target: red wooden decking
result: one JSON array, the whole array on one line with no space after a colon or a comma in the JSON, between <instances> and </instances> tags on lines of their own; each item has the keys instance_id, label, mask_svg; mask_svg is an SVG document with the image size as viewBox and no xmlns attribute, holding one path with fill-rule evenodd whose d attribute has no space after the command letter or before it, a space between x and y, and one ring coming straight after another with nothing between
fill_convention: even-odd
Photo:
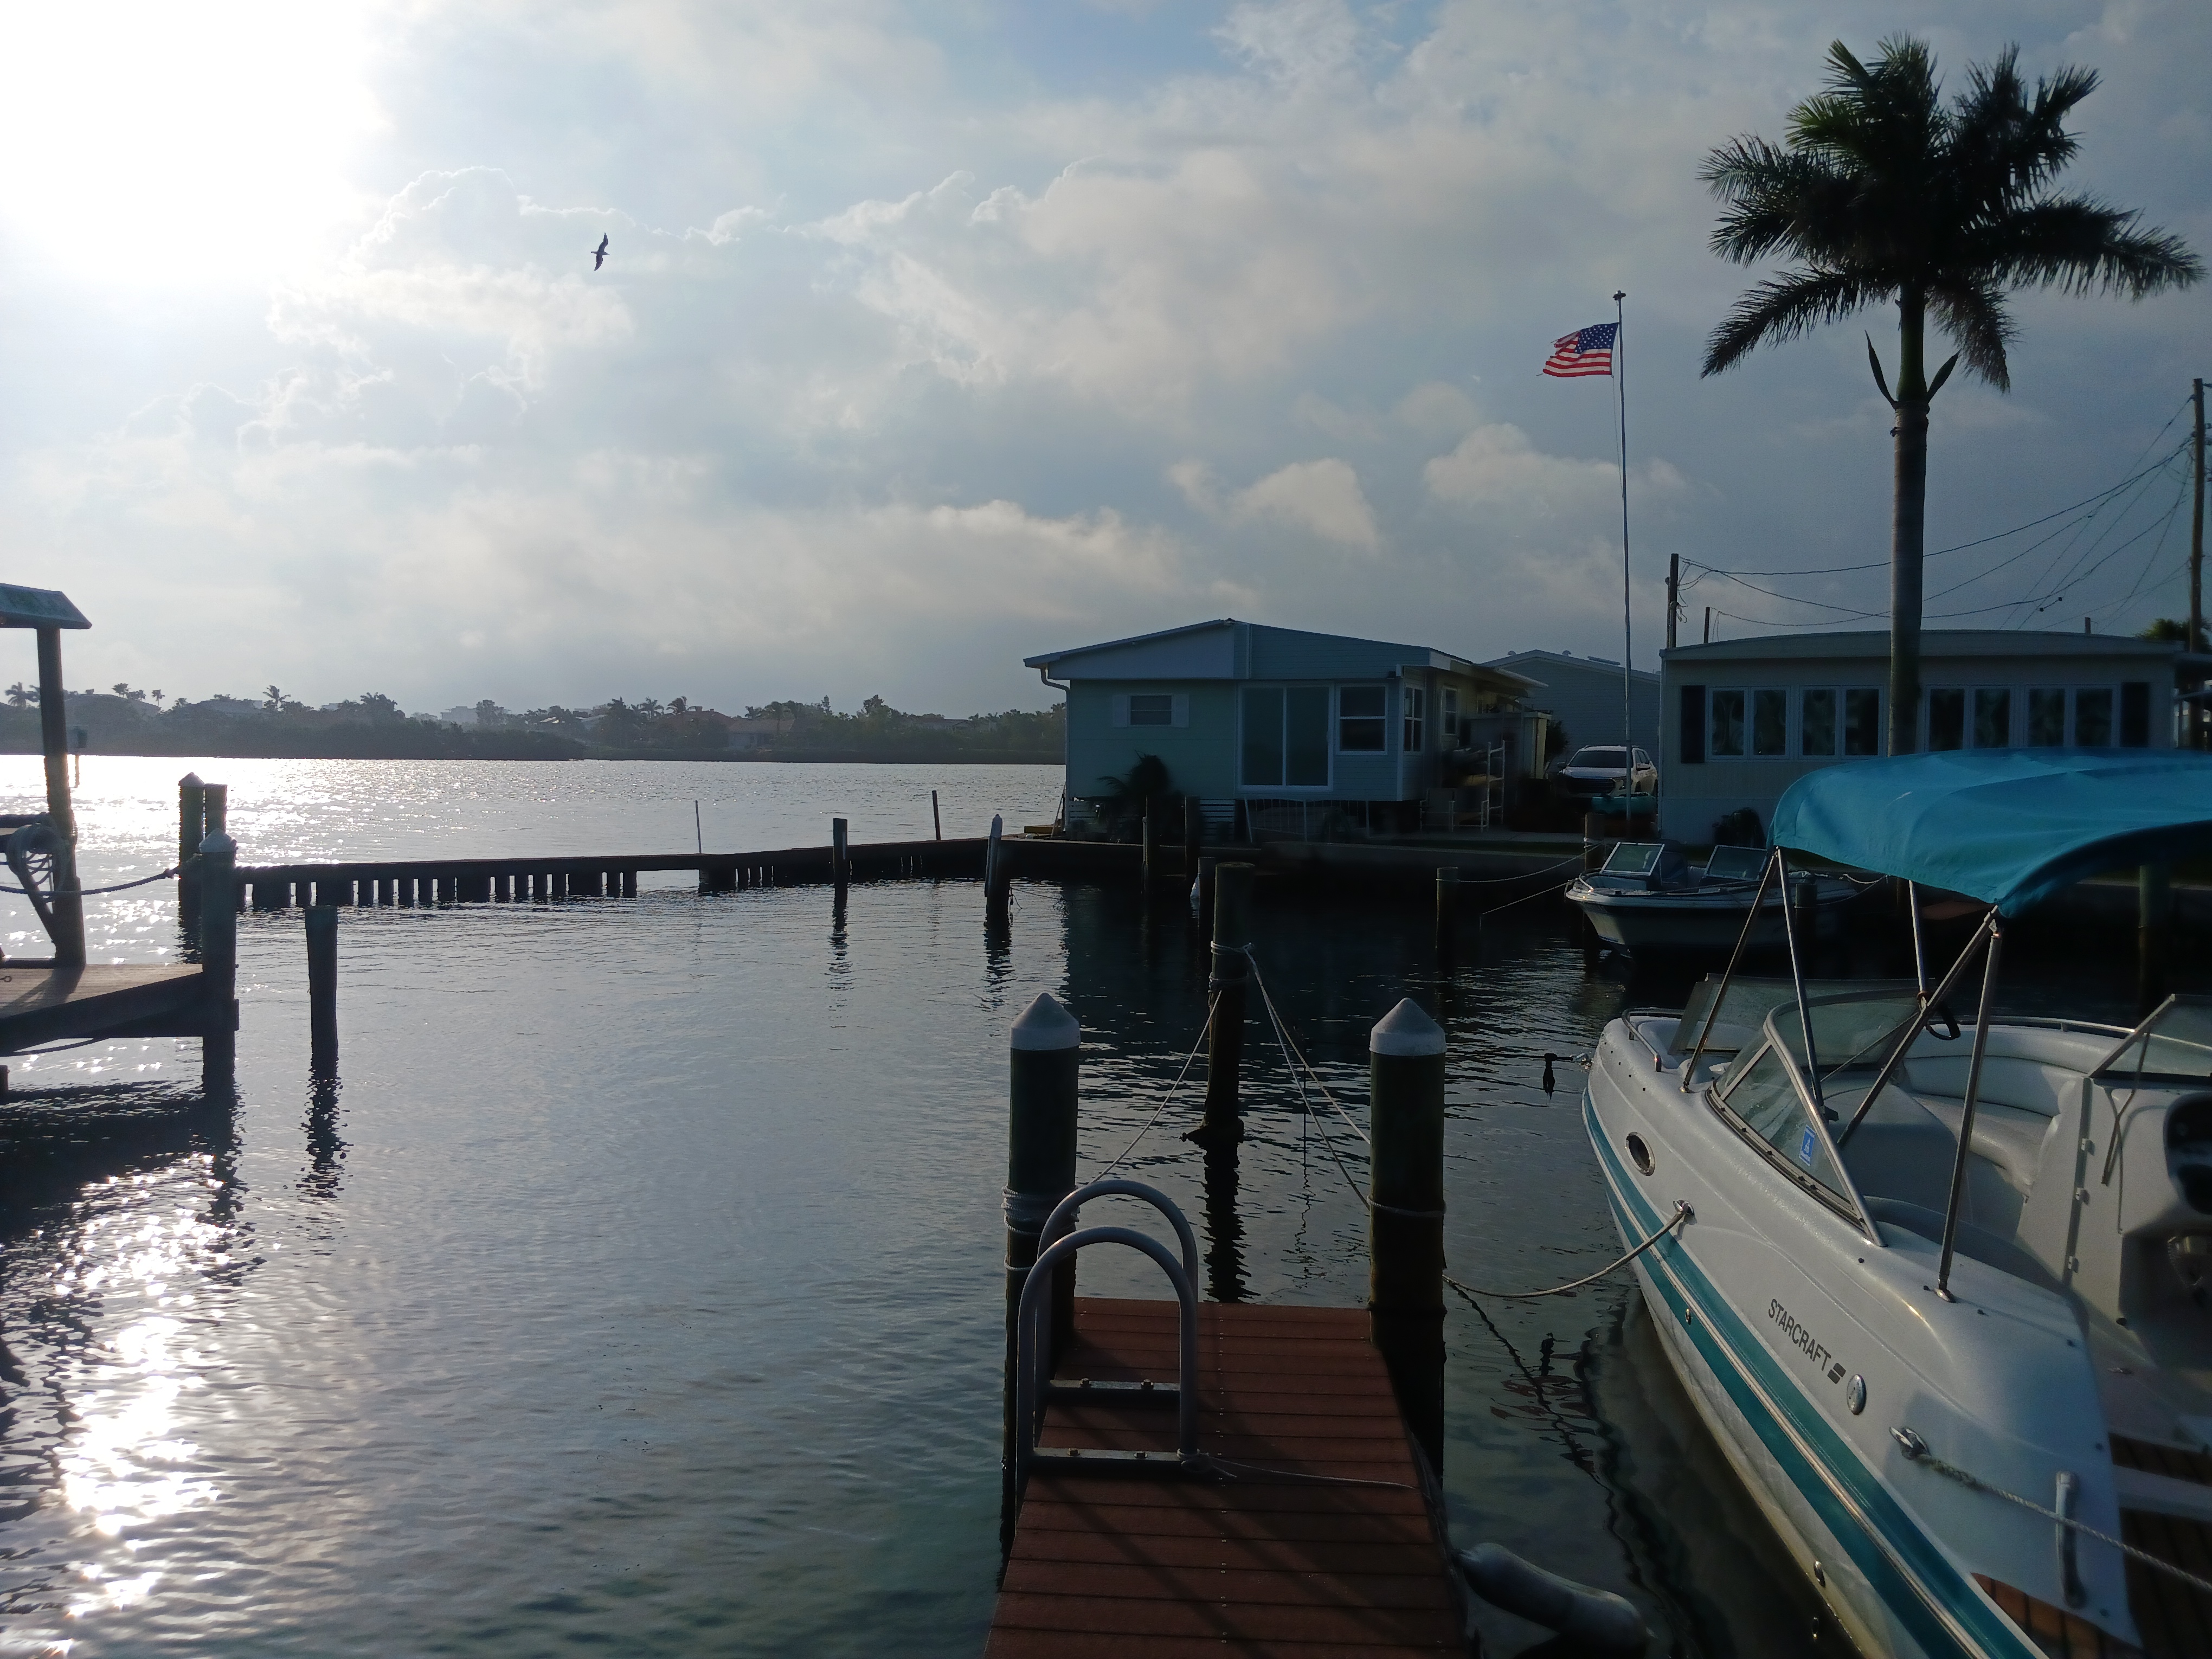
<instances>
[{"instance_id":1,"label":"red wooden decking","mask_svg":"<svg viewBox=\"0 0 2212 1659\"><path fill-rule=\"evenodd\" d=\"M1218 1659L1225 1655L1310 1659L1468 1652L1461 1603L1381 1357L1370 1343L1365 1310L1200 1304L1200 1450L1249 1466L1220 1480L1039 1472L1024 1500L988 1646L987 1659ZM1174 1303L1079 1298L1075 1342L1058 1369L1061 1379L1172 1381L1176 1376ZM1041 1444L1173 1450L1173 1409L1054 1402ZM1295 1479L1296 1474L1382 1483L1358 1486Z\"/></svg>"}]
</instances>

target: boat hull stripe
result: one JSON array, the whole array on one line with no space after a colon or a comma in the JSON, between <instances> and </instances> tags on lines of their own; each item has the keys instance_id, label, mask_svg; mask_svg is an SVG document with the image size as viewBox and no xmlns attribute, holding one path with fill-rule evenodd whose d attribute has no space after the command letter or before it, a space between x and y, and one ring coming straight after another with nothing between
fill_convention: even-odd
<instances>
[{"instance_id":1,"label":"boat hull stripe","mask_svg":"<svg viewBox=\"0 0 2212 1659\"><path fill-rule=\"evenodd\" d=\"M1696 1263L1677 1233L1669 1233L1642 1258L1678 1324L1686 1307L1694 1316L1686 1333L1736 1409L1895 1617L1929 1655L2042 1659L2022 1632L1970 1583L1803 1395ZM1597 1149L1620 1226L1632 1239L1658 1230L1662 1218L1635 1188L1608 1144L1588 1090L1583 1099L1585 1127Z\"/></svg>"}]
</instances>

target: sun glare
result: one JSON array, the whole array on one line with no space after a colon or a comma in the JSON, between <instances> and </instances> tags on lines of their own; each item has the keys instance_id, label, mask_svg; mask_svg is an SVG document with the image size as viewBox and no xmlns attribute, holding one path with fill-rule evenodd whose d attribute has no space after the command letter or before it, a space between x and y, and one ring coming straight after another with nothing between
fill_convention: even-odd
<instances>
[{"instance_id":1,"label":"sun glare","mask_svg":"<svg viewBox=\"0 0 2212 1659\"><path fill-rule=\"evenodd\" d=\"M341 0L222 0L189 7L165 0L112 0L58 5L33 3L0 7L11 69L8 97L0 102L0 139L9 161L0 171L0 216L21 255L95 281L137 284L219 280L275 272L302 256L357 207L343 167L352 149L381 118L367 85L366 9Z\"/></svg>"}]
</instances>

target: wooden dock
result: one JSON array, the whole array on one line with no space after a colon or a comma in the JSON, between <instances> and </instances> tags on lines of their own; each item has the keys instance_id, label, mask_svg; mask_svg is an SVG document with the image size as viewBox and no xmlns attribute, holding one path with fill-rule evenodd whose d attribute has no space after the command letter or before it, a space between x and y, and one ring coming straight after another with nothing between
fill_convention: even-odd
<instances>
[{"instance_id":1,"label":"wooden dock","mask_svg":"<svg viewBox=\"0 0 2212 1659\"><path fill-rule=\"evenodd\" d=\"M1022 1502L986 1653L988 1659L1195 1659L1234 1655L1285 1659L1468 1652L1465 1607L1432 1493L1427 1491L1364 1309L1200 1304L1200 1449L1224 1464L1220 1479L1038 1470ZM1176 1306L1171 1302L1077 1298L1075 1340L1061 1359L1039 1445L1173 1452L1173 1412L1089 1402L1069 1383L1174 1380Z\"/></svg>"},{"instance_id":2,"label":"wooden dock","mask_svg":"<svg viewBox=\"0 0 2212 1659\"><path fill-rule=\"evenodd\" d=\"M212 1018L220 1030L236 1030L234 1005L211 1012L206 1005L207 984L202 969L197 966L58 965L51 962L0 962L0 1055L15 1054L41 1045L84 1037L103 1040L148 1036L207 1036Z\"/></svg>"}]
</instances>

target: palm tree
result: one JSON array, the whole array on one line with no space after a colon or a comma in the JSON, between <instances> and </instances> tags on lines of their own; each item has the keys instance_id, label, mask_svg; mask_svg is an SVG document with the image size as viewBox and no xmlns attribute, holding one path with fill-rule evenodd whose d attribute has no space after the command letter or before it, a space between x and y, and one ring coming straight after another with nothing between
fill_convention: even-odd
<instances>
[{"instance_id":1,"label":"palm tree","mask_svg":"<svg viewBox=\"0 0 2212 1659\"><path fill-rule=\"evenodd\" d=\"M1722 373L1756 349L1893 300L1899 311L1899 369L1893 397L1869 334L1869 349L1877 387L1896 412L1891 598L1890 753L1917 748L1928 423L1930 400L1959 363L2001 391L2010 389L2006 347L2016 332L2005 298L2019 289L2117 292L2132 299L2196 282L2203 266L2176 236L2136 227L2139 216L2082 195L2055 195L2051 183L2080 147L2063 123L2098 83L2095 71L2065 67L2027 94L2011 46L1990 65L1969 65L1969 88L1945 105L1933 55L1923 41L1893 36L1868 66L1837 41L1830 46L1826 88L1793 109L1785 145L1741 136L1711 152L1700 175L1726 207L1711 240L1714 252L1739 264L1778 254L1796 263L1746 293L1709 341L1703 374ZM1959 349L1929 379L1924 373L1923 334L1929 317Z\"/></svg>"}]
</instances>

